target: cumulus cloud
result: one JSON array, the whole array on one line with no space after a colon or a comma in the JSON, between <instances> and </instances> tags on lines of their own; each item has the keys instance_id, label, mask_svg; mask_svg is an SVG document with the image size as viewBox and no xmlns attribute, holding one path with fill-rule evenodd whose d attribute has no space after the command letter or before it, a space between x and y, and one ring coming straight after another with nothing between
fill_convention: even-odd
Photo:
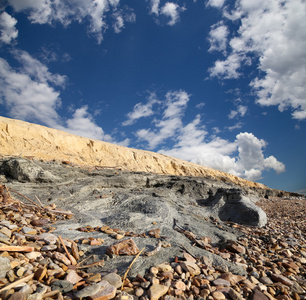
<instances>
[{"instance_id":1,"label":"cumulus cloud","mask_svg":"<svg viewBox=\"0 0 306 300\"><path fill-rule=\"evenodd\" d=\"M225 0L210 0L207 2L207 6L210 6L220 8L224 5Z\"/></svg>"},{"instance_id":2,"label":"cumulus cloud","mask_svg":"<svg viewBox=\"0 0 306 300\"><path fill-rule=\"evenodd\" d=\"M104 32L109 28L107 20L108 15L111 15L114 21L113 28L118 34L124 27L125 22L135 22L135 13L130 9L125 8L121 11L118 7L121 0L66 0L68 1L32 0L25 1L21 0L8 0L8 5L12 6L16 12L27 11L29 20L33 23L44 24L52 24L58 22L64 26L68 26L73 22L80 22L89 21L88 34L96 39L98 43L102 43Z\"/></svg>"},{"instance_id":3,"label":"cumulus cloud","mask_svg":"<svg viewBox=\"0 0 306 300\"><path fill-rule=\"evenodd\" d=\"M169 18L171 18L170 19L167 24L167 25L172 26L176 24L179 21L180 17L180 13L186 10L185 6L180 6L177 4L173 2L166 2L161 8L160 5L160 0L151 0L150 3L150 13L159 16L163 15Z\"/></svg>"},{"instance_id":4,"label":"cumulus cloud","mask_svg":"<svg viewBox=\"0 0 306 300\"><path fill-rule=\"evenodd\" d=\"M10 117L27 121L34 122L54 128L70 132L79 135L91 138L115 142L109 135L105 134L102 128L95 124L92 116L88 111L88 107L84 106L76 109L73 113L72 118L65 120L58 114L57 109L61 106L60 93L55 86L63 86L67 77L57 74L52 74L47 67L24 51L14 52L22 66L18 69L14 69L4 59L0 58L0 98L3 104L7 109Z\"/></svg>"},{"instance_id":5,"label":"cumulus cloud","mask_svg":"<svg viewBox=\"0 0 306 300\"><path fill-rule=\"evenodd\" d=\"M249 1L243 0L236 2L235 8L231 11L223 7L223 14L224 18L237 22L239 19L241 24L237 30L231 32L232 38L227 41L227 46L230 50L227 55L219 45L219 51L223 52L226 58L217 60L209 70L211 76L226 79L239 78L244 67L251 64L255 65L261 74L252 78L250 84L254 91L257 99L257 103L263 106L277 106L280 111L287 109L291 109L293 118L301 120L306 118L306 31L303 29L306 28L306 2L300 0L284 1L280 0L268 1ZM214 50L218 48L214 39L211 39L211 46Z\"/></svg>"},{"instance_id":6,"label":"cumulus cloud","mask_svg":"<svg viewBox=\"0 0 306 300\"><path fill-rule=\"evenodd\" d=\"M10 44L12 41L16 39L18 35L18 31L15 27L16 23L17 25L17 20L9 15L7 12L2 12L0 15L0 42L2 42L6 44Z\"/></svg>"},{"instance_id":7,"label":"cumulus cloud","mask_svg":"<svg viewBox=\"0 0 306 300\"><path fill-rule=\"evenodd\" d=\"M141 140L146 141L148 144L149 149L153 149L164 142L167 139L175 137L177 132L182 126L182 121L181 119L187 106L190 97L185 91L179 90L180 91L169 92L166 94L166 98L163 103L164 109L161 120L154 120L155 129L141 129L136 132L137 137Z\"/></svg>"},{"instance_id":8,"label":"cumulus cloud","mask_svg":"<svg viewBox=\"0 0 306 300\"><path fill-rule=\"evenodd\" d=\"M184 124L183 119L191 96L182 90L167 92L165 100L154 103L159 106L159 113L154 114L150 108L149 101L145 104L139 104L135 106L133 112L136 117L133 122L143 115L151 116L152 120L149 128L142 128L136 132L138 139L147 143L148 148L164 154L182 159L217 169L251 180L260 180L264 171L273 170L278 173L286 171L283 163L278 161L274 156L265 157L264 150L267 144L264 140L259 139L251 133L246 132L237 134L234 141L229 141L224 139L219 136L220 130L214 127L212 135L203 124L200 113L191 122ZM237 108L237 114L242 116L246 114L247 107L240 105ZM152 99L156 100L156 94Z\"/></svg>"},{"instance_id":9,"label":"cumulus cloud","mask_svg":"<svg viewBox=\"0 0 306 300\"><path fill-rule=\"evenodd\" d=\"M155 93L151 93L148 98L148 99L147 103L143 104L144 103L138 103L134 106L133 111L128 113L127 116L128 119L121 124L124 126L126 126L134 124L137 120L144 117L148 117L154 114L153 108L154 104L161 104L161 101L157 100L156 95Z\"/></svg>"},{"instance_id":10,"label":"cumulus cloud","mask_svg":"<svg viewBox=\"0 0 306 300\"><path fill-rule=\"evenodd\" d=\"M212 26L210 31L209 33L209 37L210 47L208 51L210 52L214 51L218 51L226 53L227 43L227 39L229 32L228 28L224 24L222 21Z\"/></svg>"},{"instance_id":11,"label":"cumulus cloud","mask_svg":"<svg viewBox=\"0 0 306 300\"><path fill-rule=\"evenodd\" d=\"M240 105L239 105L236 110L231 110L230 114L228 115L229 119L233 119L237 117L244 117L246 113L248 108L246 107L248 106Z\"/></svg>"}]
</instances>

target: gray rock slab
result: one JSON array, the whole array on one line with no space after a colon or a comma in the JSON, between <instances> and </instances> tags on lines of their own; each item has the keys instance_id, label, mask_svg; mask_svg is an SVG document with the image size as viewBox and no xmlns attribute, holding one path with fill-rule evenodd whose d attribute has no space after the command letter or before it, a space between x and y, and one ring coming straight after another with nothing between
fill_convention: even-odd
<instances>
[{"instance_id":1,"label":"gray rock slab","mask_svg":"<svg viewBox=\"0 0 306 300\"><path fill-rule=\"evenodd\" d=\"M230 271L237 274L246 274L243 269L201 248L192 246L193 242L188 239L185 235L176 229L180 228L192 232L197 238L210 237L213 245L222 244L229 240L235 240L240 233L221 220L230 220L238 223L261 226L265 222L263 213L254 203L262 191L239 187L220 181L204 178L162 175L138 172L125 172L115 169L93 169L89 170L55 162L45 162L26 160L14 162L3 158L0 162L0 176L3 172L8 178L7 186L34 200L36 194L45 206L54 203L59 208L72 211L75 215L72 219L65 221L59 221L53 225L57 228L53 233L72 240L82 238L94 237L103 239L105 243L100 246L79 245L86 255L94 254L106 259L103 271L118 269L119 274L124 274L134 257L127 256L113 257L106 256L106 247L115 242L114 238L102 232L81 232L75 229L89 225L93 227L107 225L111 228L118 228L124 231L131 231L138 234L145 233L153 229L160 229L160 239L171 243L171 248L163 248L153 256L140 256L134 264L129 274L131 276L141 274L150 267L166 261L171 261L175 256L182 257L184 249L196 257L207 256L216 265L227 266ZM133 239L140 250L144 248L148 251L152 251L158 243L158 239L137 237ZM50 174L57 180L40 180L45 177L36 174ZM19 172L20 165L30 166L24 168L20 175L13 175ZM27 173L33 169L37 170L33 176ZM216 226L215 219L219 220ZM10 171L6 168L10 165ZM35 178L30 180L26 178Z\"/></svg>"}]
</instances>

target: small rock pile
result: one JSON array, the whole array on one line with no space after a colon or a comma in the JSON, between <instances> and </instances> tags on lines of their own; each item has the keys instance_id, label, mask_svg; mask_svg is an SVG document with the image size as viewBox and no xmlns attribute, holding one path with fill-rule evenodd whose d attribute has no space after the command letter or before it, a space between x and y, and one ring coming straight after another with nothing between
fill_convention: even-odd
<instances>
[{"instance_id":1,"label":"small rock pile","mask_svg":"<svg viewBox=\"0 0 306 300\"><path fill-rule=\"evenodd\" d=\"M103 261L95 261L87 265L78 244L85 240L72 241L52 234L53 229L52 224L60 218L71 219L72 213L59 210L54 204L45 207L32 201L31 205L14 200L5 186L0 186L0 299L7 300L76 299L103 300L107 299L130 300L185 299L196 300L207 299L214 300L231 299L235 300L244 299L306 299L306 252L305 229L305 200L294 200L272 199L260 201L259 205L268 213L269 223L261 229L228 222L228 225L240 230L242 234L236 241L227 241L216 249L216 245L205 248L246 270L246 276L233 275L225 265L214 266L207 257L195 257L186 251L182 251L182 257L174 257L172 262L166 262L150 268L144 276L138 275L134 278L127 277L128 269L122 278L115 271L109 272L103 271ZM121 241L121 236L115 244L107 246L109 255L120 254L135 255L134 262L141 253L130 235L129 239ZM104 241L92 238L85 242L97 246ZM217 226L222 226L222 222L214 220ZM150 234L158 238L158 231ZM96 272L88 272L94 268L98 268ZM117 235L123 233L116 230ZM109 230L106 226L103 230Z\"/></svg>"}]
</instances>

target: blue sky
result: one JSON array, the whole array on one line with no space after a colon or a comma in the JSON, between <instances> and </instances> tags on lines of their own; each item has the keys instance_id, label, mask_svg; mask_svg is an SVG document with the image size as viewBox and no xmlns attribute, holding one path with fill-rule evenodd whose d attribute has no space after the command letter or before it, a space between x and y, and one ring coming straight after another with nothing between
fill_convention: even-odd
<instances>
[{"instance_id":1,"label":"blue sky","mask_svg":"<svg viewBox=\"0 0 306 300\"><path fill-rule=\"evenodd\" d=\"M0 115L39 124L84 136L130 147L158 152L191 161L225 171L250 180L264 183L270 187L284 190L306 192L306 137L305 133L306 103L306 2L301 0L242 0L230 1L224 0L186 1L140 0L133 1L113 0L7 0L0 3Z\"/></svg>"}]
</instances>

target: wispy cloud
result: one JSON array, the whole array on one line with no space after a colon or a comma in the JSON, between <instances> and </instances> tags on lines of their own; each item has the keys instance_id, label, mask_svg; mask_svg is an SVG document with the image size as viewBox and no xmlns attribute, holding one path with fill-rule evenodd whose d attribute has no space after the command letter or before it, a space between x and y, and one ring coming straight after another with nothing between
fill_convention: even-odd
<instances>
[{"instance_id":1,"label":"wispy cloud","mask_svg":"<svg viewBox=\"0 0 306 300\"><path fill-rule=\"evenodd\" d=\"M155 15L156 17L161 16L165 16L170 19L167 23L167 25L172 26L179 22L180 18L180 13L186 10L185 6L180 6L177 4L173 2L167 2L162 6L160 8L160 0L150 0L150 13Z\"/></svg>"},{"instance_id":2,"label":"wispy cloud","mask_svg":"<svg viewBox=\"0 0 306 300\"><path fill-rule=\"evenodd\" d=\"M263 106L275 105L282 111L289 108L293 111L292 116L296 119L306 119L306 32L303 28L306 28L306 2L298 0L286 1L276 0L274 1L236 1L235 8L230 12L226 6L222 9L224 18L235 22L239 19L241 24L237 30L231 32L232 38L227 41L228 54L224 52L225 46L225 38L221 38L222 43L216 44L216 39L211 38L211 49L220 51L225 55L224 59L217 60L209 70L211 76L226 79L239 78L244 67L253 64L257 64L257 68L261 72L260 76L251 78L250 85L254 91L257 98L257 103ZM209 0L210 6L221 7L221 1ZM214 26L210 34L214 33L214 28L220 28L219 23Z\"/></svg>"},{"instance_id":3,"label":"wispy cloud","mask_svg":"<svg viewBox=\"0 0 306 300\"><path fill-rule=\"evenodd\" d=\"M46 66L36 59L32 57L25 51L14 51L16 57L21 64L21 68L15 69L8 64L9 63L0 57L0 98L7 109L10 117L27 121L34 122L54 128L66 131L75 134L91 138L112 142L117 142L109 135L104 133L103 129L95 123L93 117L88 111L88 107L84 106L74 110L71 118L65 120L57 112L61 105L60 92L57 87L65 87L66 76L51 73Z\"/></svg>"},{"instance_id":4,"label":"wispy cloud","mask_svg":"<svg viewBox=\"0 0 306 300\"><path fill-rule=\"evenodd\" d=\"M18 31L15 26L17 22L17 20L11 16L6 12L2 12L0 15L0 42L7 44L9 44L13 41L18 37Z\"/></svg>"},{"instance_id":5,"label":"wispy cloud","mask_svg":"<svg viewBox=\"0 0 306 300\"><path fill-rule=\"evenodd\" d=\"M89 22L87 29L89 35L95 38L99 44L102 42L104 32L110 27L108 23L111 23L112 18L114 31L118 34L123 29L126 22L135 22L135 14L132 9L126 7L123 9L119 9L120 0L86 0L50 1L33 0L29 1L9 0L6 2L15 9L14 10L18 12L23 11L27 12L29 20L33 23L44 24L49 24L60 23L64 26L68 26L73 22Z\"/></svg>"},{"instance_id":6,"label":"wispy cloud","mask_svg":"<svg viewBox=\"0 0 306 300\"><path fill-rule=\"evenodd\" d=\"M244 117L247 112L248 108L247 106L242 105L238 105L237 109L235 110L231 110L230 114L228 116L229 119L233 119L237 117Z\"/></svg>"},{"instance_id":7,"label":"wispy cloud","mask_svg":"<svg viewBox=\"0 0 306 300\"><path fill-rule=\"evenodd\" d=\"M136 134L139 140L147 143L148 148L170 156L176 157L221 170L251 180L257 180L261 178L263 172L271 169L278 173L283 172L285 168L284 164L280 162L273 156L264 157L264 149L267 143L263 140L257 138L252 133L244 132L237 134L235 141L228 141L219 136L221 131L214 127L212 135L203 123L200 113L190 122L184 125L183 119L191 96L182 90L167 92L164 102L156 102L160 107L158 114L147 113L152 117L150 128L143 128L137 131ZM239 105L236 112L241 116L244 116L247 110L246 106ZM241 123L237 122L235 129L240 129ZM139 108L148 104L138 104ZM171 146L162 146L166 144Z\"/></svg>"}]
</instances>

